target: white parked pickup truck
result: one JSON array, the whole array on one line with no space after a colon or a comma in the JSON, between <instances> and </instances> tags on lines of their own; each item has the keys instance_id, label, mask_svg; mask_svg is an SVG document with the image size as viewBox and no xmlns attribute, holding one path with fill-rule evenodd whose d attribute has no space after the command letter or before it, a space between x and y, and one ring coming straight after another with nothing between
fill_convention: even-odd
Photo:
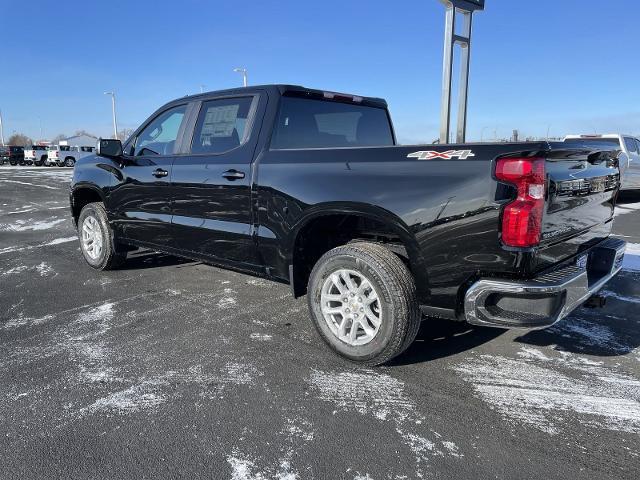
<instances>
[{"instance_id":1,"label":"white parked pickup truck","mask_svg":"<svg viewBox=\"0 0 640 480\"><path fill-rule=\"evenodd\" d=\"M617 145L626 155L629 161L625 164L620 166L622 182L621 190L633 190L640 189L640 140L632 135L620 134L606 134L602 135L569 135L564 138L565 143L583 143L592 141L594 145L602 145L606 146Z\"/></svg>"},{"instance_id":2,"label":"white parked pickup truck","mask_svg":"<svg viewBox=\"0 0 640 480\"><path fill-rule=\"evenodd\" d=\"M37 166L42 166L46 161L48 157L48 147L44 145L33 145L31 146L25 147L24 154L24 158L25 164L29 165L33 164Z\"/></svg>"},{"instance_id":3,"label":"white parked pickup truck","mask_svg":"<svg viewBox=\"0 0 640 480\"><path fill-rule=\"evenodd\" d=\"M50 147L45 165L50 166L56 165L60 167L64 166L73 167L79 159L92 154L95 150L95 146L81 146L59 145L55 145Z\"/></svg>"}]
</instances>

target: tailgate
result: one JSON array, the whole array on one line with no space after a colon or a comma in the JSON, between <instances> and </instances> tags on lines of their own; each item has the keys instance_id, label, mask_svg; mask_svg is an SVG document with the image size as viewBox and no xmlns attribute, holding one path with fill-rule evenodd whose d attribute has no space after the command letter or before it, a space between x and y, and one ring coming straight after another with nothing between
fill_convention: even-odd
<instances>
[{"instance_id":1,"label":"tailgate","mask_svg":"<svg viewBox=\"0 0 640 480\"><path fill-rule=\"evenodd\" d=\"M548 185L547 198L542 224L542 236L536 270L541 270L551 265L575 255L608 237L612 231L615 200L619 189L620 177L618 162L619 150L595 151L587 148L567 150L566 146L562 149L549 151L546 156L546 169Z\"/></svg>"}]
</instances>

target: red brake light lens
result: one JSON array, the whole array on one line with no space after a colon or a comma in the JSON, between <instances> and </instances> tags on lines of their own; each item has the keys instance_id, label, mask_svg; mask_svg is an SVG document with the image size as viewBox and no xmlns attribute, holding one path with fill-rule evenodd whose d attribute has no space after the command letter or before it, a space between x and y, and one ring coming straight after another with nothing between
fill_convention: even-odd
<instances>
[{"instance_id":1,"label":"red brake light lens","mask_svg":"<svg viewBox=\"0 0 640 480\"><path fill-rule=\"evenodd\" d=\"M514 185L518 192L516 199L504 207L502 225L502 240L505 245L513 247L530 247L538 245L541 239L542 224L545 196L545 160L541 158L507 158L498 160L496 167L496 179Z\"/></svg>"}]
</instances>

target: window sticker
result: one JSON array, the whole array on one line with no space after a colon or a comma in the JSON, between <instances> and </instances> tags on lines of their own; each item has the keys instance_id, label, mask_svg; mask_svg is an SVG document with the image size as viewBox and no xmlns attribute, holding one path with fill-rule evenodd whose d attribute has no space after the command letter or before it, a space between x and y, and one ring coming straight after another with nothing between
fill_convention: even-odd
<instances>
[{"instance_id":1,"label":"window sticker","mask_svg":"<svg viewBox=\"0 0 640 480\"><path fill-rule=\"evenodd\" d=\"M231 137L236 124L236 120L240 104L235 104L233 105L229 105L213 107L209 107L207 110L201 132L201 139L203 140L208 137L220 138L223 137Z\"/></svg>"}]
</instances>

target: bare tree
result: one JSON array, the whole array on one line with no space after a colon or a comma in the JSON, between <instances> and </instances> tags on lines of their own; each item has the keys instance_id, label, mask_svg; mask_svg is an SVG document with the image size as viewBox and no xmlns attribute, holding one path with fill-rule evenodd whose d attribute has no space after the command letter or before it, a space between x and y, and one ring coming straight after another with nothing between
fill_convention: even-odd
<instances>
[{"instance_id":1,"label":"bare tree","mask_svg":"<svg viewBox=\"0 0 640 480\"><path fill-rule=\"evenodd\" d=\"M67 135L63 134L59 134L52 139L51 142L54 145L58 145L60 141L62 141L66 139L67 137Z\"/></svg>"},{"instance_id":2,"label":"bare tree","mask_svg":"<svg viewBox=\"0 0 640 480\"><path fill-rule=\"evenodd\" d=\"M28 146L33 144L33 140L27 136L21 133L17 133L10 136L8 140L8 145L17 146Z\"/></svg>"},{"instance_id":3,"label":"bare tree","mask_svg":"<svg viewBox=\"0 0 640 480\"><path fill-rule=\"evenodd\" d=\"M94 135L90 133L85 130L77 130L74 135L77 136L88 136L92 137L97 138L96 135Z\"/></svg>"},{"instance_id":4,"label":"bare tree","mask_svg":"<svg viewBox=\"0 0 640 480\"><path fill-rule=\"evenodd\" d=\"M123 142L124 142L132 135L134 131L135 130L126 128L121 130L118 133L118 139L119 139Z\"/></svg>"}]
</instances>

